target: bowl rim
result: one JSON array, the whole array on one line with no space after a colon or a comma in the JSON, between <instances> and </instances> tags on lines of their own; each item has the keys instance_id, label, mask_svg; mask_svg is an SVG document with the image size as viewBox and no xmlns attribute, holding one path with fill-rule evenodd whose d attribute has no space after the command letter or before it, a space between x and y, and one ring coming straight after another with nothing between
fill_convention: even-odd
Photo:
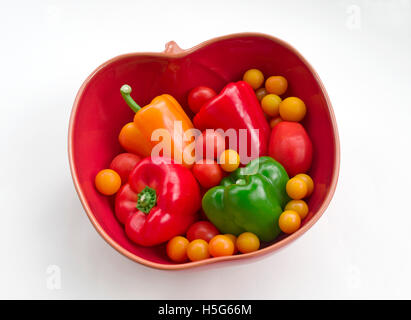
<instances>
[{"instance_id":1,"label":"bowl rim","mask_svg":"<svg viewBox=\"0 0 411 320\"><path fill-rule=\"evenodd\" d=\"M292 46L288 43L276 37L267 34L255 32L242 32L216 37L200 43L192 48L183 50L173 41L166 43L166 49L162 52L138 52L123 54L108 60L99 66L88 76L79 89L73 104L69 122L68 137L68 151L70 170L74 185L82 205L89 219L96 230L105 241L120 253L133 261L152 268L166 270L179 270L206 265L212 263L224 261L245 259L264 255L282 248L301 236L317 222L328 206L335 192L339 175L340 165L340 143L337 125L333 108L326 90L318 74L307 60ZM199 261L176 264L164 264L147 260L132 253L120 245L109 236L94 216L86 198L81 189L77 173L77 169L73 157L73 129L75 126L75 120L80 99L86 87L96 74L99 71L117 60L131 57L146 56L169 58L180 58L188 55L201 48L223 40L244 37L251 37L264 38L272 41L286 48L295 54L305 65L310 71L316 80L325 99L329 112L335 140L334 151L335 154L333 174L328 192L321 206L307 223L294 233L269 246L254 252L238 255L220 257L216 257Z\"/></svg>"}]
</instances>

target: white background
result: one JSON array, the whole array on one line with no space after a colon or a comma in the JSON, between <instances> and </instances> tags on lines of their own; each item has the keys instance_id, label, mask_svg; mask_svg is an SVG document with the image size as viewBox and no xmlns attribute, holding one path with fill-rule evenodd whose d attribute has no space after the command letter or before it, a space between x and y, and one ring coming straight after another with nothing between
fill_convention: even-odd
<instances>
[{"instance_id":1,"label":"white background","mask_svg":"<svg viewBox=\"0 0 411 320\"><path fill-rule=\"evenodd\" d=\"M411 0L295 1L100 1L2 1L0 9L0 151L0 253L0 298L77 298L192 299L375 298L411 298L411 124ZM341 138L341 171L336 193L329 207L319 222L302 237L281 251L256 261L217 265L177 272L158 271L136 264L116 252L99 236L90 223L75 192L68 167L67 136L70 111L77 91L84 80L98 65L119 54L140 51L163 51L166 41L175 40L184 49L216 36L245 31L263 32L279 37L293 45L310 61L321 77L333 103ZM57 265L61 271L61 288L53 291L47 288L47 267Z\"/></svg>"}]
</instances>

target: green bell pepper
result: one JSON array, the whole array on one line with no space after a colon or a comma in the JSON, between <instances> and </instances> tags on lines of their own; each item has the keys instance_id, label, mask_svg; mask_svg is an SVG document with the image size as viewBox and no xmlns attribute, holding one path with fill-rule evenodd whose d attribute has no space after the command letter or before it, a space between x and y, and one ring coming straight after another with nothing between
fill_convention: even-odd
<instances>
[{"instance_id":1,"label":"green bell pepper","mask_svg":"<svg viewBox=\"0 0 411 320\"><path fill-rule=\"evenodd\" d=\"M222 180L219 186L210 189L204 196L202 202L202 206L206 215L213 224L223 233L227 233L238 235L247 231L254 233L263 241L270 241L276 238L281 231L278 225L278 220L287 202L290 200L286 192L286 184L289 179L287 173L280 163L269 157L260 157L250 162L246 167L240 168L235 171L230 175Z\"/></svg>"}]
</instances>

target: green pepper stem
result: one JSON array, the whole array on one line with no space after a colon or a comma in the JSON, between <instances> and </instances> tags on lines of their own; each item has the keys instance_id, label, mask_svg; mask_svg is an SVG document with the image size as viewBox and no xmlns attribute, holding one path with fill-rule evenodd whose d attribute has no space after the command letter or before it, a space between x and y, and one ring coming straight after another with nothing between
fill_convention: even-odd
<instances>
[{"instance_id":1,"label":"green pepper stem","mask_svg":"<svg viewBox=\"0 0 411 320\"><path fill-rule=\"evenodd\" d=\"M123 98L127 104L134 112L138 112L141 108L134 100L130 95L130 94L132 91L131 87L129 85L125 84L121 87L120 91Z\"/></svg>"}]
</instances>

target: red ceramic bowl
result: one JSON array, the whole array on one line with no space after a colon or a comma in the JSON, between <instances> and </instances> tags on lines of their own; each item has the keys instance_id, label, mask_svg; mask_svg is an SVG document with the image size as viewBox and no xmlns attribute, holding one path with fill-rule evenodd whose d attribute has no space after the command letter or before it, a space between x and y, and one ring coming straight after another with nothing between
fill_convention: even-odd
<instances>
[{"instance_id":1,"label":"red ceramic bowl","mask_svg":"<svg viewBox=\"0 0 411 320\"><path fill-rule=\"evenodd\" d=\"M77 192L87 214L95 228L106 241L118 251L133 260L148 266L161 269L182 269L221 261L246 259L271 253L289 243L304 233L319 219L331 200L337 183L339 168L339 141L336 123L331 104L324 87L315 71L305 59L290 45L272 36L253 33L244 33L220 37L205 42L189 50L182 50L173 42L168 43L164 53L134 53L118 56L104 63L93 72L82 85L75 100L71 116L69 130L69 156L71 171ZM125 82L133 87L133 97L141 106L149 103L153 97L165 93L173 95L185 108L188 114L192 115L187 107L187 92L198 85L207 85L218 92L229 82L240 80L244 72L251 68L259 68L266 76L275 75L283 75L288 79L289 87L284 96L297 96L305 101L308 111L303 123L312 140L314 148L314 157L310 174L315 182L315 190L308 202L310 211L301 228L292 235L281 237L272 243L253 253L209 259L197 262L174 264L166 256L165 245L148 248L138 246L128 240L122 227L116 219L113 210L113 199L99 194L94 187L94 177L99 170L107 168L113 157L122 151L117 139L118 134L122 126L133 118L133 113L122 100L119 89Z\"/></svg>"}]
</instances>

